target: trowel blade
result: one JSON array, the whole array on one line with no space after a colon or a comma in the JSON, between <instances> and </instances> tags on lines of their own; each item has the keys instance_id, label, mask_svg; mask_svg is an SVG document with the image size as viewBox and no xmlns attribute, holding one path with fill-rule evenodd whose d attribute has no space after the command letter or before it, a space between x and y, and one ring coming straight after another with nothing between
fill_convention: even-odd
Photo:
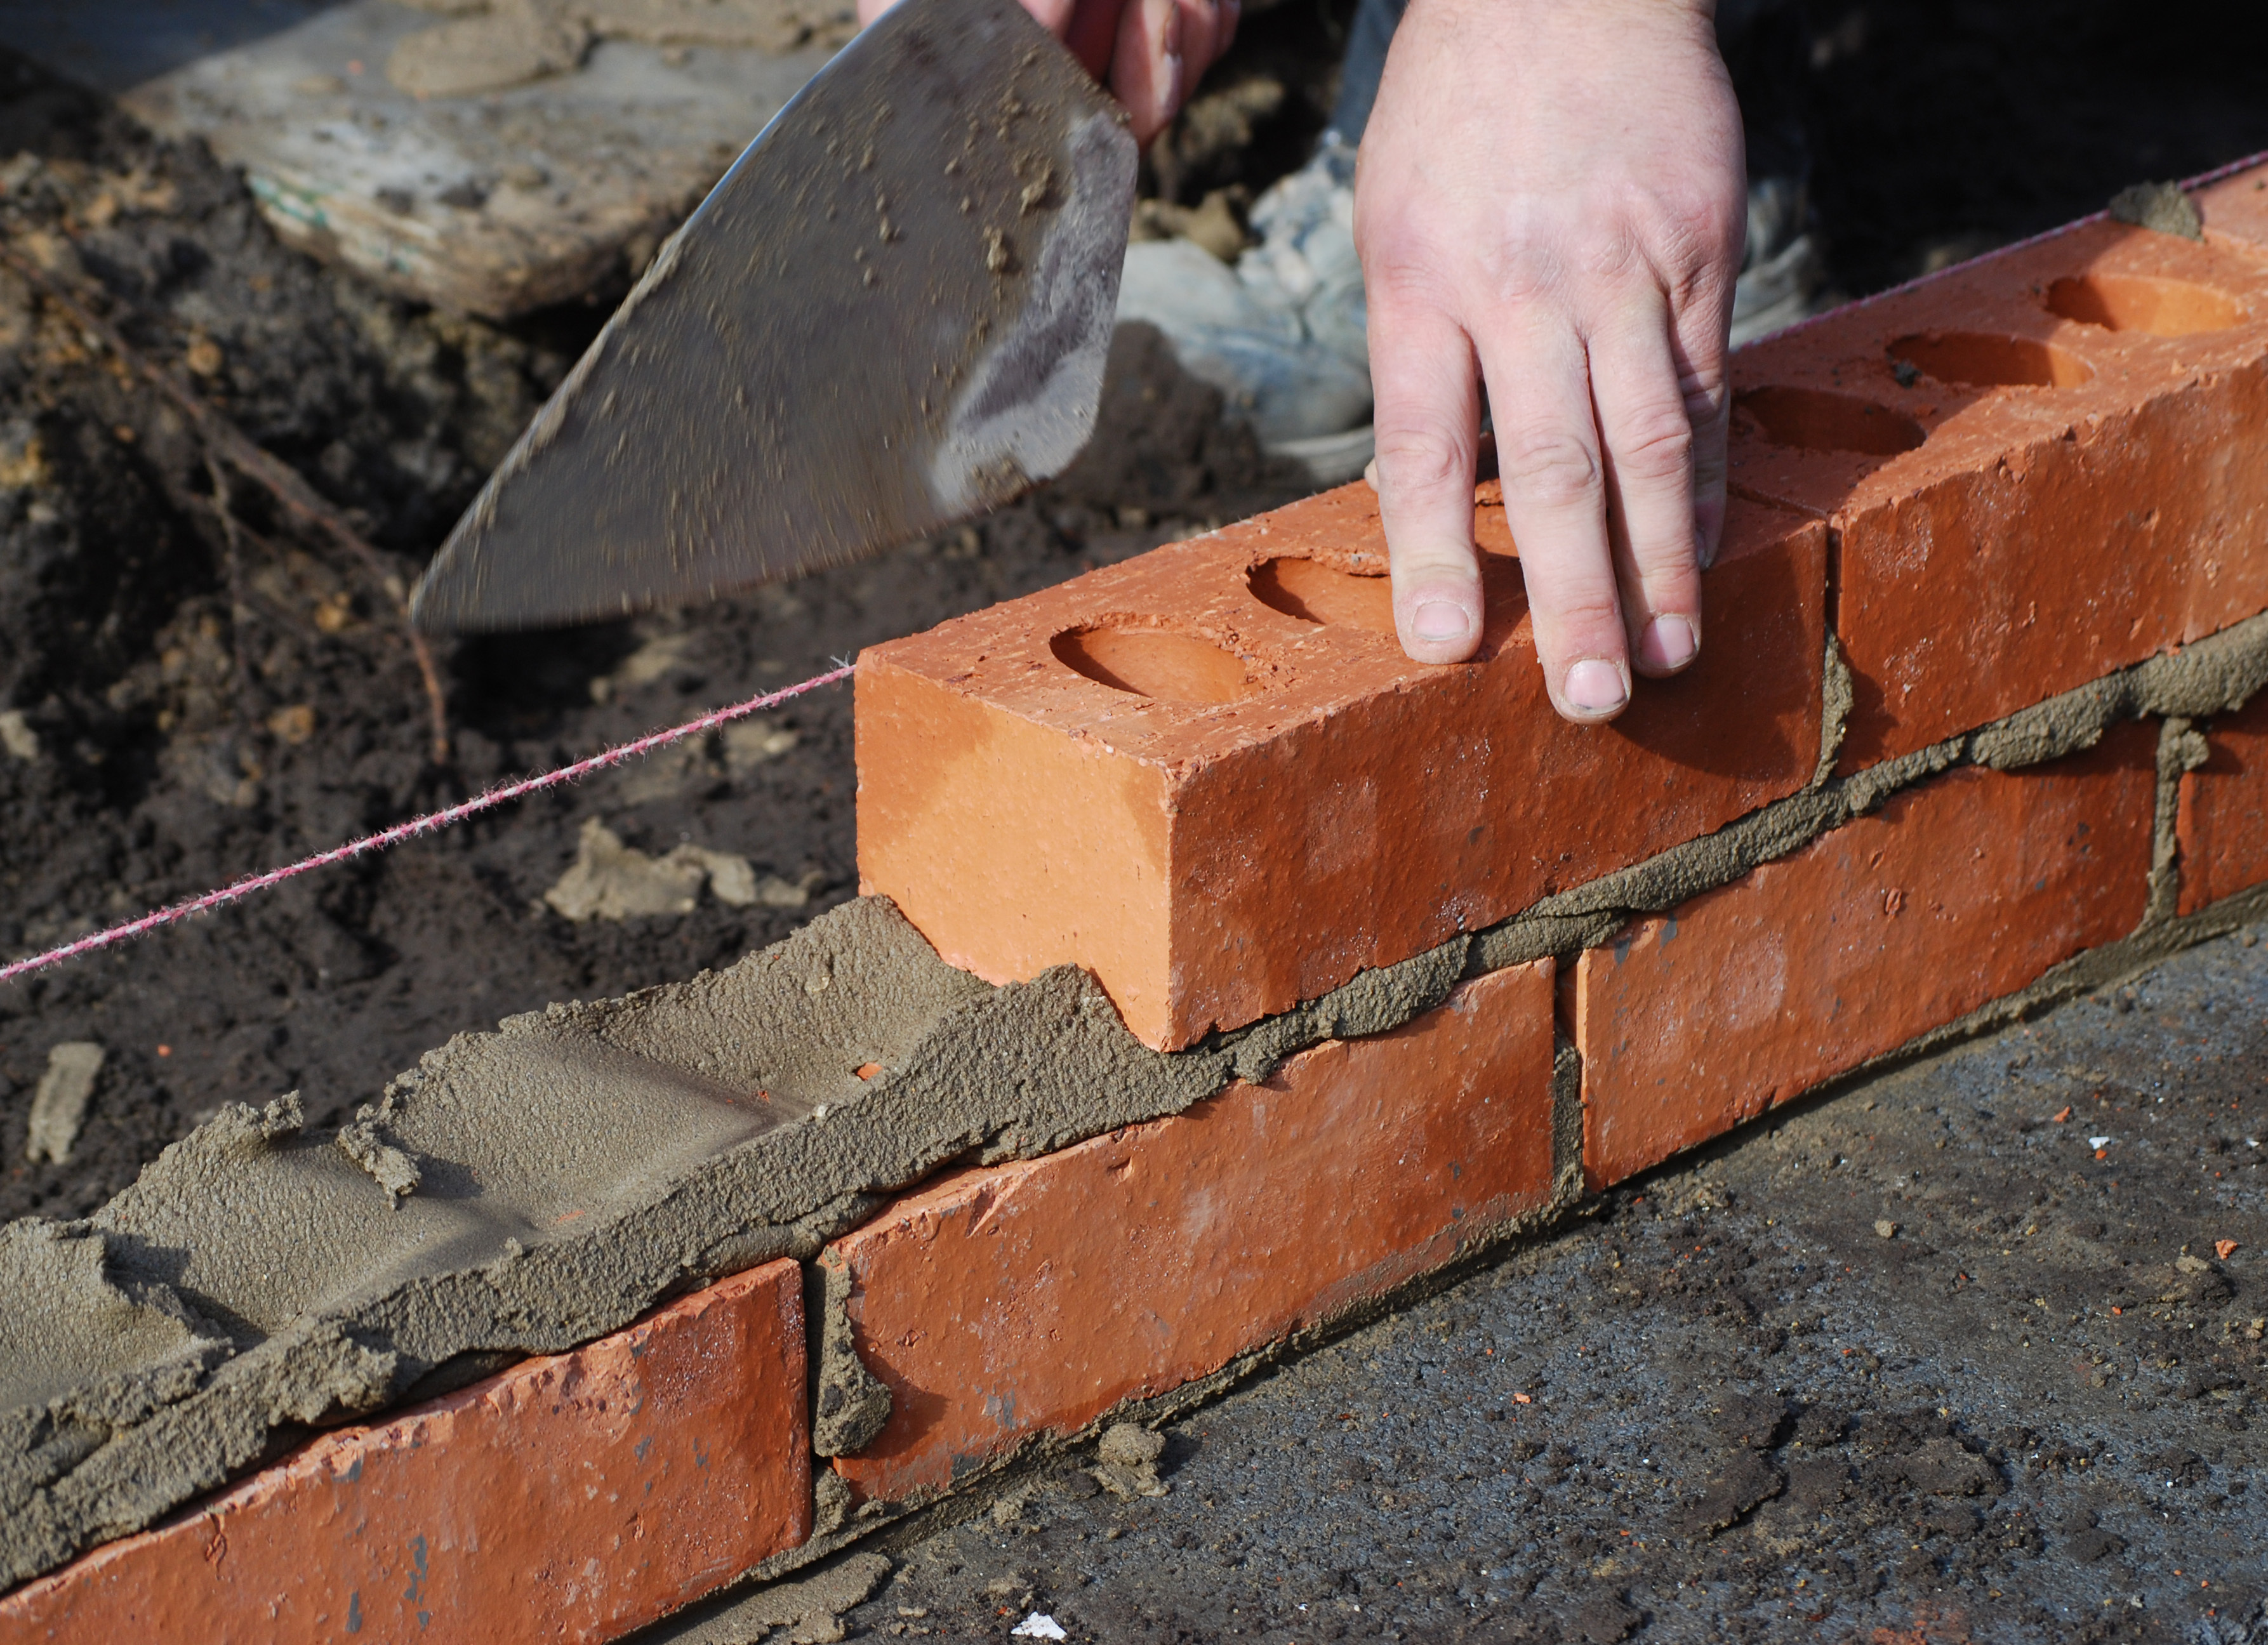
<instances>
[{"instance_id":1,"label":"trowel blade","mask_svg":"<svg viewBox=\"0 0 2268 1645\"><path fill-rule=\"evenodd\" d=\"M906 0L857 38L776 117L668 244L459 523L415 592L414 621L430 632L562 624L703 599L903 543L993 510L1066 466L1093 431L1130 216L1137 151L1119 106L1014 0Z\"/></svg>"}]
</instances>

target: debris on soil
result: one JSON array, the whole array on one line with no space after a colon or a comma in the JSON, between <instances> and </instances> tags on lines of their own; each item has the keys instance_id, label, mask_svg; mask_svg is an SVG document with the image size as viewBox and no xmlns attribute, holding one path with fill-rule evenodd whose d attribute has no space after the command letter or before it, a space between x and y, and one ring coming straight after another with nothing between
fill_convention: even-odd
<instances>
[{"instance_id":1,"label":"debris on soil","mask_svg":"<svg viewBox=\"0 0 2268 1645\"><path fill-rule=\"evenodd\" d=\"M556 6L540 4L537 0L499 0L485 13L461 17L408 36L395 47L387 62L387 77L395 86L416 98L463 97L515 86L579 66L593 38L588 24Z\"/></svg>"},{"instance_id":2,"label":"debris on soil","mask_svg":"<svg viewBox=\"0 0 2268 1645\"><path fill-rule=\"evenodd\" d=\"M595 919L618 922L644 915L681 915L693 912L703 884L721 904L738 909L755 906L786 910L806 907L825 876L809 873L796 882L769 874L760 879L746 856L683 843L658 859L628 846L599 819L591 818L582 826L575 863L544 893L543 901L564 918L578 923Z\"/></svg>"},{"instance_id":3,"label":"debris on soil","mask_svg":"<svg viewBox=\"0 0 2268 1645\"><path fill-rule=\"evenodd\" d=\"M1209 192L1197 207L1184 207L1163 199L1139 200L1129 239L1134 243L1185 238L1222 262L1233 266L1251 241L1247 220L1251 195L1241 184Z\"/></svg>"},{"instance_id":4,"label":"debris on soil","mask_svg":"<svg viewBox=\"0 0 2268 1645\"><path fill-rule=\"evenodd\" d=\"M792 752L800 741L800 733L759 716L739 721L725 728L722 736L726 767L734 775L743 775L756 767Z\"/></svg>"},{"instance_id":5,"label":"debris on soil","mask_svg":"<svg viewBox=\"0 0 2268 1645\"><path fill-rule=\"evenodd\" d=\"M1123 1500L1162 1496L1170 1489L1158 1473L1157 1465L1165 1451L1165 1436L1130 1422L1116 1423L1102 1435L1097 1451L1098 1465L1088 1471L1092 1478L1114 1496Z\"/></svg>"},{"instance_id":6,"label":"debris on soil","mask_svg":"<svg viewBox=\"0 0 2268 1645\"><path fill-rule=\"evenodd\" d=\"M51 1047L47 1066L35 1091L28 1122L28 1157L34 1162L43 1159L58 1164L68 1164L106 1054L104 1047L94 1042L66 1041Z\"/></svg>"},{"instance_id":7,"label":"debris on soil","mask_svg":"<svg viewBox=\"0 0 2268 1645\"><path fill-rule=\"evenodd\" d=\"M544 894L544 901L563 917L578 923L596 918L616 921L639 916L690 914L710 871L705 852L682 846L659 860L629 847L600 821L593 818L584 824L578 839L577 861ZM727 878L734 892L751 881L751 896L739 899L741 903L752 899L752 875L744 859L730 858Z\"/></svg>"},{"instance_id":8,"label":"debris on soil","mask_svg":"<svg viewBox=\"0 0 2268 1645\"><path fill-rule=\"evenodd\" d=\"M891 1574L894 1563L886 1554L868 1552L853 1553L814 1574L767 1585L688 1627L665 1627L647 1638L672 1641L672 1645L755 1645L782 1628L790 1645L816 1645L846 1639L843 1615L867 1599Z\"/></svg>"}]
</instances>

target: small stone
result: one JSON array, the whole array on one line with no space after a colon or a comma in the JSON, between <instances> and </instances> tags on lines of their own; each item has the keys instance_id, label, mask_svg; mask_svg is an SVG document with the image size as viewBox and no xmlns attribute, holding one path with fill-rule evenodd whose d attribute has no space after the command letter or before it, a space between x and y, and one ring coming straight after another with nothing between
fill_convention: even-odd
<instances>
[{"instance_id":1,"label":"small stone","mask_svg":"<svg viewBox=\"0 0 2268 1645\"><path fill-rule=\"evenodd\" d=\"M94 1042L62 1042L50 1048L47 1068L36 1087L28 1125L28 1154L34 1162L44 1157L57 1164L67 1164L83 1123L96 1079L107 1056L103 1046Z\"/></svg>"},{"instance_id":2,"label":"small stone","mask_svg":"<svg viewBox=\"0 0 2268 1645\"><path fill-rule=\"evenodd\" d=\"M798 745L800 734L759 717L728 725L722 735L727 769L736 776L784 755Z\"/></svg>"},{"instance_id":3,"label":"small stone","mask_svg":"<svg viewBox=\"0 0 2268 1645\"><path fill-rule=\"evenodd\" d=\"M1886 1240L1895 1237L1900 1230L1900 1224L1887 1219L1878 1219L1873 1224L1874 1231L1881 1237Z\"/></svg>"},{"instance_id":4,"label":"small stone","mask_svg":"<svg viewBox=\"0 0 2268 1645\"><path fill-rule=\"evenodd\" d=\"M0 747L14 759L27 762L38 760L42 752L39 738L20 709L0 710Z\"/></svg>"},{"instance_id":5,"label":"small stone","mask_svg":"<svg viewBox=\"0 0 2268 1645\"><path fill-rule=\"evenodd\" d=\"M561 915L578 924L594 919L618 921L638 915L683 914L693 910L706 871L699 862L653 858L630 848L595 818L582 826L576 863L544 893L544 901Z\"/></svg>"},{"instance_id":6,"label":"small stone","mask_svg":"<svg viewBox=\"0 0 2268 1645\"><path fill-rule=\"evenodd\" d=\"M303 745L312 738L315 727L315 716L313 706L302 703L281 709L269 715L266 721L267 729L280 741L291 745Z\"/></svg>"}]
</instances>

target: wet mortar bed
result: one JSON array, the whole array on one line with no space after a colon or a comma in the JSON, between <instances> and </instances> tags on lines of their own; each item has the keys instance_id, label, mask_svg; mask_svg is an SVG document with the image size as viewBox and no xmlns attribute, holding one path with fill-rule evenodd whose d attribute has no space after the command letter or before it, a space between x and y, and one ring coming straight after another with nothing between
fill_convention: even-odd
<instances>
[{"instance_id":1,"label":"wet mortar bed","mask_svg":"<svg viewBox=\"0 0 2268 1645\"><path fill-rule=\"evenodd\" d=\"M1119 1502L1090 1479L1091 1452L1046 1465L895 1550L896 1575L844 1619L851 1637L998 1639L1037 1609L1079 1641L1995 1641L2248 1640L2268 1584L2268 1413L2263 1413L2268 1109L2268 951L2250 931L2193 949L2132 981L1935 1059L1786 1110L1683 1164L1620 1188L1558 1236L1515 1252L1411 1308L1272 1371L1168 1429L1164 1496Z\"/></svg>"},{"instance_id":2,"label":"wet mortar bed","mask_svg":"<svg viewBox=\"0 0 2268 1645\"><path fill-rule=\"evenodd\" d=\"M1043 1492L1024 1531L952 1531L932 1627L976 1627L968 1578L1050 1572L1042 1597L1119 1638L1227 1638L1256 1605L1315 1573L1303 1628L1360 1628L1395 1579L1443 1608L1385 1613L1410 1638L1472 1629L1591 1638L1642 1615L1648 1634L1803 1628L1810 1594L1911 1630L1915 1597L1963 1572L1928 1638L2067 1637L2027 1605L2117 1635L2176 1638L2191 1547L2164 1526L2247 1528L2239 1480L2250 1340L2218 1336L2228 1311L2152 1325L2149 1304L2002 1348L2028 1329L1987 1285L1999 1251L2051 1250L2073 1290L2034 1289L2066 1318L2201 1237L2247 1237L2181 1222L2256 1158L2241 1139L2156 1195L2029 1172L2086 1120L1999 1142L2018 1191L2064 1196L2023 1245L1825 1164L1804 1127L1856 1124L1845 1100L1606 1206L1564 1236L1177 1428L1173 1495L1128 1510ZM232 556L188 429L13 279L0 275L0 701L24 733L0 750L0 952L19 953L828 666L832 658L1297 495L1200 390L1135 344L1120 360L1096 451L1065 483L968 532L723 606L445 650L453 758L430 758L417 678L390 604L602 318L598 305L487 327L386 298L274 246L237 180L195 151L155 144L92 98L0 57L0 225L11 247L98 287L127 336L316 485L380 551L364 566L293 525L239 480ZM449 1034L560 999L607 996L732 961L851 894L855 882L848 694L806 698L741 738L711 740L0 992L0 1217L85 1214L220 1104L300 1091L312 1129L330 1127ZM2255 18L2227 6L1817 6L1823 40L1805 84L1835 278L1853 292L2095 208L2117 187L2268 148ZM1283 46L1310 11L1296 0L1256 18L1246 53L1149 172L1150 187L1188 205L1294 159L1329 94L1317 52ZM746 857L773 900L577 924L543 903L593 818L653 855L685 843ZM26 1127L49 1046L84 1039L107 1054L68 1163L30 1159ZM1957 1160L2018 1112L1962 1088L1923 1099L1951 1120L1941 1155L1921 1118L1847 1158L1875 1172L1896 1149ZM1831 1495L1811 1450L1857 1470L1824 1547L1852 1568L1772 1551L1806 1494ZM2134 1067L2108 1100L2168 1077L2154 1014L2074 1005L2055 1024L2100 1018ZM1984 1447L1998 1485L1943 1495L1898 1472L1910 1452L1964 1474L1946 1447ZM1784 1398L1787 1418L1762 1449L1722 1441L1726 1392ZM1675 1539L1720 1475L1730 1495L1786 1483L1717 1538ZM2062 1081L2092 1102L2078 1051L2002 1077L2008 1092ZM2135 1458L2172 1445L2198 1455L2151 1487ZM2034 1461L2004 1430L2071 1423ZM2011 1039L1906 1081L2019 1057ZM984 1635L1004 1635L1021 1592L992 1595ZM1999 1376L2014 1414L1955 1396ZM2245 1577L2198 1544L2211 1594ZM1105 1553L1140 1581L1075 1583ZM1657 1564L1590 1575L1641 1539ZM1289 1427L1263 1411L1285 1393L1314 1398ZM896 1593L854 1619L870 1631L895 1625ZM1549 1434L1580 1406L1617 1419ZM2252 962L2224 944L2181 967ZM2162 1135L2204 1113L2169 1103ZM1994 1218L2029 1215L1971 1187ZM1877 1217L1925 1230L1880 1240Z\"/></svg>"}]
</instances>

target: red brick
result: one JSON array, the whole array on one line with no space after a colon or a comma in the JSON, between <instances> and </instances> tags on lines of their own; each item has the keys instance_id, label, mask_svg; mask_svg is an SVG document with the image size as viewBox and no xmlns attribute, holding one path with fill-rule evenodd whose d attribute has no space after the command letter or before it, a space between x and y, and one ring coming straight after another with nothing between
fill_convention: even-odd
<instances>
[{"instance_id":1,"label":"red brick","mask_svg":"<svg viewBox=\"0 0 2268 1645\"><path fill-rule=\"evenodd\" d=\"M1466 982L1445 1005L1388 1035L1320 1046L1290 1061L1262 1086L1239 1084L1182 1115L1129 1129L1027 1163L957 1172L831 1246L821 1260L850 1270L854 1345L895 1397L889 1424L863 1454L835 1461L858 1496L901 1501L943 1489L961 1472L1042 1431L1074 1431L1124 1400L1166 1392L1356 1301L1447 1262L1473 1237L1547 1204L1551 1192L1552 971L1549 960Z\"/></svg>"},{"instance_id":2,"label":"red brick","mask_svg":"<svg viewBox=\"0 0 2268 1645\"><path fill-rule=\"evenodd\" d=\"M2206 242L2257 256L2268 252L2268 167L2257 167L2198 191L2191 197L2199 210Z\"/></svg>"},{"instance_id":3,"label":"red brick","mask_svg":"<svg viewBox=\"0 0 2268 1645\"><path fill-rule=\"evenodd\" d=\"M2205 765L2182 777L2176 821L2180 878L2179 912L2185 915L2268 879L2268 694L2263 694L2235 713L2215 719L2205 729L2210 756Z\"/></svg>"},{"instance_id":4,"label":"red brick","mask_svg":"<svg viewBox=\"0 0 2268 1645\"><path fill-rule=\"evenodd\" d=\"M612 1640L666 1613L809 1536L812 1504L799 1267L784 1260L740 1275L672 1304L635 1327L566 1355L529 1361L455 1394L371 1425L337 1431L158 1529L107 1546L0 1600L0 1643L190 1640L204 1645L342 1638L475 1642Z\"/></svg>"},{"instance_id":5,"label":"red brick","mask_svg":"<svg viewBox=\"0 0 2268 1645\"><path fill-rule=\"evenodd\" d=\"M1613 944L1586 951L1572 976L1576 1042L1583 1060L1586 1180L1599 1190L1722 1133L1820 1083L2031 982L2072 954L2127 934L2144 914L2154 816L2155 729L2147 723L2120 726L2090 753L2012 774L1968 767L1892 797L1877 811L1663 917L1640 920Z\"/></svg>"},{"instance_id":6,"label":"red brick","mask_svg":"<svg viewBox=\"0 0 2268 1645\"><path fill-rule=\"evenodd\" d=\"M1557 720L1546 700L1502 508L1489 487L1476 522L1491 570L1486 660L1444 668L1410 664L1393 637L1384 578L1384 547L1373 493L1359 484L865 652L858 676L859 863L864 889L889 895L948 961L996 981L1027 979L1061 962L1092 970L1144 1042L1168 1050L1264 1016L1727 822L1803 784L1816 762L1823 614L1824 533L1784 513L1735 508L1726 554L1707 578L1709 637L1697 668L1672 682L1641 682L1633 708L1609 727L1580 730ZM1107 673L1150 694L1100 683Z\"/></svg>"},{"instance_id":7,"label":"red brick","mask_svg":"<svg viewBox=\"0 0 2268 1645\"><path fill-rule=\"evenodd\" d=\"M1837 633L1859 687L1842 761L1846 771L1943 739L2268 608L2268 268L2240 251L2103 222L2077 228L1741 351L1734 359L1736 411L1731 475L1736 491L1825 518L1837 533ZM1921 368L1902 385L1897 362Z\"/></svg>"}]
</instances>

